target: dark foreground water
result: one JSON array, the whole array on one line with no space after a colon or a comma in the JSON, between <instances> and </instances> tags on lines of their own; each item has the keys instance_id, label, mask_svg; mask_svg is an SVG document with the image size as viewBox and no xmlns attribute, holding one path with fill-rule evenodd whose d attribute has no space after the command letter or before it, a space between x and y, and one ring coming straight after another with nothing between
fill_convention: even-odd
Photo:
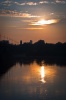
<instances>
[{"instance_id":1,"label":"dark foreground water","mask_svg":"<svg viewBox=\"0 0 66 100\"><path fill-rule=\"evenodd\" d=\"M7 72L0 77L0 100L66 100L66 66L62 66L62 67L55 64L50 65L43 62L40 64L39 64L35 61L29 64L23 64L17 63L10 68Z\"/></svg>"}]
</instances>

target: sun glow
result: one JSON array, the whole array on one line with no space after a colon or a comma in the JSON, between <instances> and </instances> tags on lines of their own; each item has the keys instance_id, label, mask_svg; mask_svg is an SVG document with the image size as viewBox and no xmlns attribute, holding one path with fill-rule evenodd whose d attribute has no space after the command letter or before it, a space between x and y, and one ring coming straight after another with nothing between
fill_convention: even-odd
<instances>
[{"instance_id":1,"label":"sun glow","mask_svg":"<svg viewBox=\"0 0 66 100\"><path fill-rule=\"evenodd\" d=\"M32 22L31 26L32 25L44 25L56 23L59 21L55 19L47 20L41 19L43 20L35 21L37 22Z\"/></svg>"}]
</instances>

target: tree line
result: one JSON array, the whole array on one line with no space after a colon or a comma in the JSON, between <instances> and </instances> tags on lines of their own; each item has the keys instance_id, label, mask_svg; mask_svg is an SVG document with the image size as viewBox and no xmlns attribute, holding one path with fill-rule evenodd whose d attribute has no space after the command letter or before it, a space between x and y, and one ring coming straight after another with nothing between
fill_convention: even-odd
<instances>
[{"instance_id":1,"label":"tree line","mask_svg":"<svg viewBox=\"0 0 66 100\"><path fill-rule=\"evenodd\" d=\"M44 40L40 40L38 41L33 44L29 43L19 44L20 45L9 44L8 42L4 41L0 41L0 55L1 57L6 56L20 56L24 57L29 56L39 56L37 57L42 56L40 57L45 56L59 56L60 57L61 56L66 57L66 43L63 43L59 42L55 44L49 43L45 43Z\"/></svg>"}]
</instances>

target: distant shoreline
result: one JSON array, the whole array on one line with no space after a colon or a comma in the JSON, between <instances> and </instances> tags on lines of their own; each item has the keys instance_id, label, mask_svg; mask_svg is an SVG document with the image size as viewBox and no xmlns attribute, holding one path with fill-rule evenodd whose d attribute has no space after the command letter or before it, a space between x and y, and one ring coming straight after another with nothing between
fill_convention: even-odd
<instances>
[{"instance_id":1,"label":"distant shoreline","mask_svg":"<svg viewBox=\"0 0 66 100\"><path fill-rule=\"evenodd\" d=\"M9 42L7 41L0 41L0 56L6 57L5 56L7 57L8 56L14 56L14 54L17 58L17 56L20 57L55 57L53 56L58 57L66 57L66 43L60 43L60 42L55 44L45 43L44 40L39 40L39 41L33 44L31 43L26 43L17 45L9 44Z\"/></svg>"}]
</instances>

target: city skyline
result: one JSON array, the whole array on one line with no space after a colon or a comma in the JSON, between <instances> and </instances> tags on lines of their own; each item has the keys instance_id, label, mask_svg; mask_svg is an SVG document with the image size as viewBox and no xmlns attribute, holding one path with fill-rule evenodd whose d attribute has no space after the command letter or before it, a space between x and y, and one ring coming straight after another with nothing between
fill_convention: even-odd
<instances>
[{"instance_id":1,"label":"city skyline","mask_svg":"<svg viewBox=\"0 0 66 100\"><path fill-rule=\"evenodd\" d=\"M3 35L14 40L18 42L21 40L24 42L27 42L31 40L34 42L38 41L39 40L44 40L48 43L49 43L66 42L66 0L0 0L0 34L1 36ZM3 39L2 37L0 38Z\"/></svg>"}]
</instances>

